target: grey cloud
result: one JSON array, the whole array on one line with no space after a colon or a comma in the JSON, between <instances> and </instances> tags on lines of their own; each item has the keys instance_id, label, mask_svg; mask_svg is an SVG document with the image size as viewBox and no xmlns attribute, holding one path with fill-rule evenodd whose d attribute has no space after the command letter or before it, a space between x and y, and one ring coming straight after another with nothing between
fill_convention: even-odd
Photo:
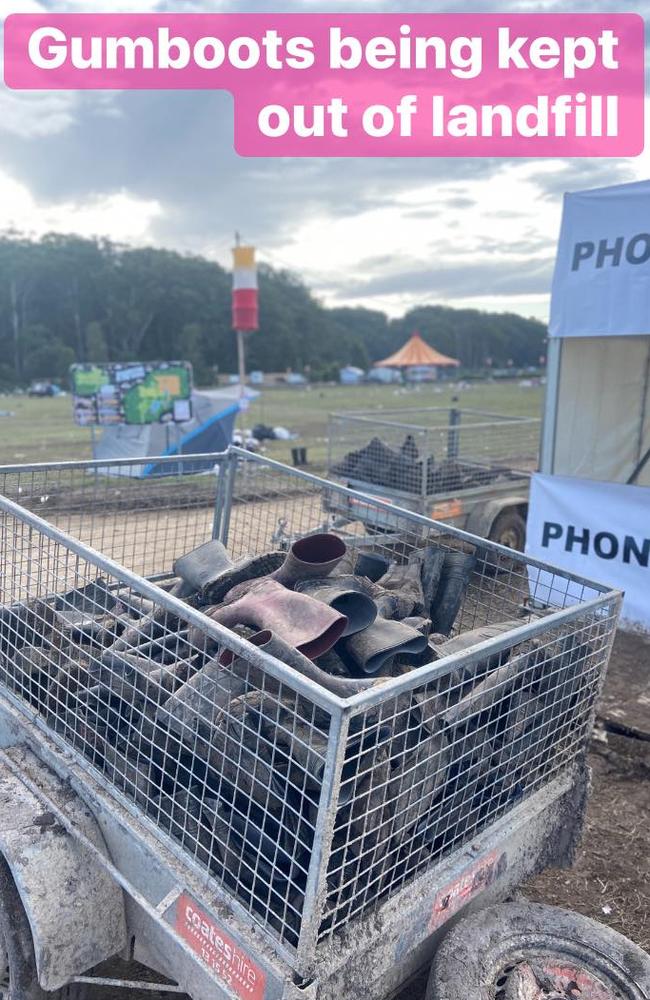
<instances>
[{"instance_id":1,"label":"grey cloud","mask_svg":"<svg viewBox=\"0 0 650 1000\"><path fill-rule=\"evenodd\" d=\"M73 125L76 119L76 111L79 102L77 94L68 92L35 93L29 92L16 92L0 89L0 134L17 136L29 139L39 139L65 132Z\"/></svg>"},{"instance_id":2,"label":"grey cloud","mask_svg":"<svg viewBox=\"0 0 650 1000\"><path fill-rule=\"evenodd\" d=\"M360 271L374 271L383 268L390 268L394 263L395 259L393 255L383 254L385 255L378 255L365 258L360 261L358 266Z\"/></svg>"},{"instance_id":3,"label":"grey cloud","mask_svg":"<svg viewBox=\"0 0 650 1000\"><path fill-rule=\"evenodd\" d=\"M331 290L347 300L368 299L376 296L400 294L405 295L420 295L431 301L437 297L446 299L467 298L490 295L504 296L544 294L549 292L553 266L552 260L539 260L521 261L511 264L496 260L492 261L472 262L446 267L404 269L397 273L349 283Z\"/></svg>"},{"instance_id":4,"label":"grey cloud","mask_svg":"<svg viewBox=\"0 0 650 1000\"><path fill-rule=\"evenodd\" d=\"M566 192L577 190L622 183L636 179L631 163L625 160L602 159L598 160L567 160L558 164L558 169L552 173L541 171L535 181L540 190L540 196L547 201L555 201Z\"/></svg>"},{"instance_id":5,"label":"grey cloud","mask_svg":"<svg viewBox=\"0 0 650 1000\"><path fill-rule=\"evenodd\" d=\"M469 181L500 169L499 160L377 160L263 160L239 158L232 149L232 102L230 96L215 92L154 92L118 93L109 105L104 94L80 93L74 120L63 135L45 135L35 144L26 136L13 136L3 144L3 167L23 180L39 200L68 200L127 190L137 197L160 200L164 210L154 232L156 239L204 250L217 233L238 228L278 244L285 243L300 222L316 214L339 218L399 202L401 194L430 181L459 180Z\"/></svg>"},{"instance_id":6,"label":"grey cloud","mask_svg":"<svg viewBox=\"0 0 650 1000\"><path fill-rule=\"evenodd\" d=\"M160 201L162 212L153 224L152 238L160 244L207 253L227 243L236 228L273 251L291 243L296 229L310 218L356 217L376 207L398 206L404 217L422 219L430 239L436 208L403 203L404 196L429 183L446 184L444 206L462 213L472 208L471 183L499 173L504 161L484 159L255 160L239 158L232 149L232 98L219 92L150 92L35 95L31 118L22 96L0 91L0 121L4 121L1 168L27 185L34 197L44 204L107 195L123 190L135 197ZM490 294L515 295L548 292L554 246L540 247L538 237L522 229L522 239L508 247L498 241L498 218L518 216L515 205L509 212L495 213L495 238L475 249L482 254L492 250L499 254L495 261L456 262L452 248L436 247L435 259L449 265L430 269L378 253L360 264L358 272L367 276L366 281L335 284L325 276L317 290L352 299L400 293L451 298ZM551 173L542 169L533 176L540 200L556 202L562 191L629 180L631 166L624 161L567 161ZM243 4L230 0L186 0L183 11L270 12L267 0ZM274 11L368 11L367 0L307 3L297 0L273 5ZM410 0L409 13L482 12L494 9L494 1L438 3L434 12L430 0ZM519 11L566 10L561 0L553 3L518 2L511 6ZM611 4L579 2L572 9L591 12L611 9ZM373 10L403 12L403 0L373 4ZM158 0L156 10L179 11L178 0ZM43 5L62 11L61 0L49 0ZM631 1L626 10L643 10L643 3ZM79 10L79 3L67 3L68 9Z\"/></svg>"},{"instance_id":7,"label":"grey cloud","mask_svg":"<svg viewBox=\"0 0 650 1000\"><path fill-rule=\"evenodd\" d=\"M440 214L440 207L427 208L419 207L410 208L402 211L402 216L406 218L418 219L422 220L439 218ZM444 198L444 206L445 210L454 209L461 211L474 207L477 201L469 197L451 195Z\"/></svg>"}]
</instances>

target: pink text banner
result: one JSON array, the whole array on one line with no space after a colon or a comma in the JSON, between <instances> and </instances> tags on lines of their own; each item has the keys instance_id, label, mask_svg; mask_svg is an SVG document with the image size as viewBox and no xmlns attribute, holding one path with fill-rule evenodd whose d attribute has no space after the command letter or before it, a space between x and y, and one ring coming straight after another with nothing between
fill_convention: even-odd
<instances>
[{"instance_id":1,"label":"pink text banner","mask_svg":"<svg viewBox=\"0 0 650 1000\"><path fill-rule=\"evenodd\" d=\"M644 145L644 22L637 14L415 14L166 14L51 14L10 15L5 22L4 75L8 87L27 90L88 89L216 89L229 91L235 99L235 150L246 156L486 156L618 157L640 155Z\"/></svg>"}]
</instances>

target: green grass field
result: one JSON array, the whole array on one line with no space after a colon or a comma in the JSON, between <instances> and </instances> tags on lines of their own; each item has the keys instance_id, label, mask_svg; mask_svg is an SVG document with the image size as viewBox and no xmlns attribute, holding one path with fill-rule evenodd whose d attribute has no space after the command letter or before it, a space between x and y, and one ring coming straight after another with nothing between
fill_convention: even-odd
<instances>
[{"instance_id":1,"label":"green grass field","mask_svg":"<svg viewBox=\"0 0 650 1000\"><path fill-rule=\"evenodd\" d=\"M307 446L309 463L321 467L327 456L327 423L329 413L353 410L415 410L422 407L451 407L454 397L458 397L457 406L516 416L540 417L543 398L543 387L525 387L510 383L494 384L481 383L462 390L425 385L417 387L371 386L350 387L336 386L316 386L306 389L280 389L267 391L254 403L246 417L246 425L250 427L259 422L273 426L282 425L300 434L300 440L293 442L269 442L267 449L268 456L290 463L291 447L301 443Z\"/></svg>"},{"instance_id":2,"label":"green grass field","mask_svg":"<svg viewBox=\"0 0 650 1000\"><path fill-rule=\"evenodd\" d=\"M321 467L327 453L327 420L330 412L358 409L414 409L434 406L449 407L456 395L460 407L480 409L508 415L540 416L544 388L507 383L477 383L461 390L427 385L412 388L388 386L363 386L357 387L321 386L264 390L245 416L246 427L260 422L274 426L282 425L299 434L300 440L293 442L270 442L266 452L277 460L290 462L291 447L299 444L307 447L310 464ZM8 396L0 399L0 411L12 411L14 416L0 418L0 464L31 463L92 458L91 431L73 424L71 397L34 399L23 396Z\"/></svg>"}]
</instances>

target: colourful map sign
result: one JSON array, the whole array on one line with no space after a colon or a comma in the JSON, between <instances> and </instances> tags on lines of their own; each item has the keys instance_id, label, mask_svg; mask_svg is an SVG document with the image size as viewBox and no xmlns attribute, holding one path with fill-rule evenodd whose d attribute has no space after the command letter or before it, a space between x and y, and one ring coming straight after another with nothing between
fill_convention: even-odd
<instances>
[{"instance_id":1,"label":"colourful map sign","mask_svg":"<svg viewBox=\"0 0 650 1000\"><path fill-rule=\"evenodd\" d=\"M167 362L76 364L70 368L75 422L82 426L144 425L158 423L181 423L191 419L192 369L188 362L173 361Z\"/></svg>"}]
</instances>

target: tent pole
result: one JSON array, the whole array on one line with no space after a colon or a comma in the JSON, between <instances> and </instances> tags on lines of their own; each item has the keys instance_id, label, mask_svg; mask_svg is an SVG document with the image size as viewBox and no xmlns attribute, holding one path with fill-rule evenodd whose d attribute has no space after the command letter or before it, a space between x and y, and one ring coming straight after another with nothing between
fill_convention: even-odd
<instances>
[{"instance_id":1,"label":"tent pole","mask_svg":"<svg viewBox=\"0 0 650 1000\"><path fill-rule=\"evenodd\" d=\"M646 421L647 415L647 411L648 393L650 381L650 341L649 341L646 355L646 359L644 371L644 379L642 388L639 427L637 443L637 460L647 462L647 451L644 455ZM637 477L641 470L640 467L636 472Z\"/></svg>"},{"instance_id":2,"label":"tent pole","mask_svg":"<svg viewBox=\"0 0 650 1000\"><path fill-rule=\"evenodd\" d=\"M553 337L548 340L547 359L547 380L542 425L539 469L541 473L549 475L554 472L555 464L555 447L558 407L559 403L559 387L561 368L561 361L562 339L557 337Z\"/></svg>"}]
</instances>

